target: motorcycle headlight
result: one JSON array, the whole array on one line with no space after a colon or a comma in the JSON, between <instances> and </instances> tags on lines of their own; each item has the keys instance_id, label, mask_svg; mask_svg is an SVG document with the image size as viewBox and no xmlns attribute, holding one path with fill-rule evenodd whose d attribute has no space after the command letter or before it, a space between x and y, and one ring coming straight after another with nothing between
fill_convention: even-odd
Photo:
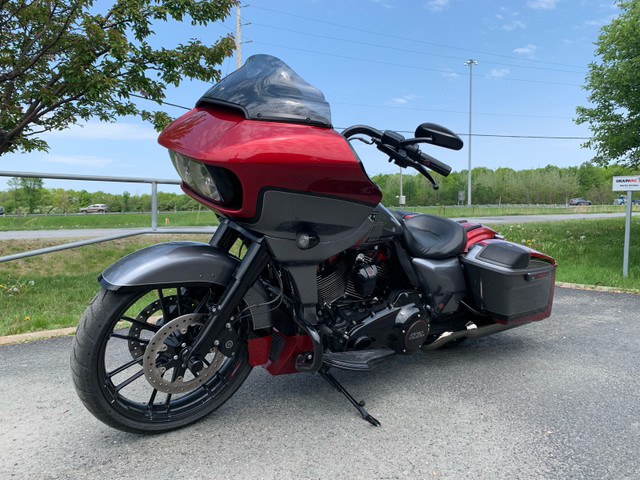
<instances>
[{"instance_id":1,"label":"motorcycle headlight","mask_svg":"<svg viewBox=\"0 0 640 480\"><path fill-rule=\"evenodd\" d=\"M240 183L236 176L230 171L221 167L212 166L176 152L170 150L170 155L172 162L183 182L184 182L201 195L207 199L217 203L224 204L237 203L241 196L241 190Z\"/></svg>"}]
</instances>

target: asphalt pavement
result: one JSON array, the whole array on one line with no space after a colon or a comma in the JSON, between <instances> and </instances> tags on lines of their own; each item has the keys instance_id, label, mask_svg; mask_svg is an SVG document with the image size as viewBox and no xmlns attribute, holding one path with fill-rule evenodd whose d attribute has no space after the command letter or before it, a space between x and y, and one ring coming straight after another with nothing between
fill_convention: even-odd
<instances>
[{"instance_id":1,"label":"asphalt pavement","mask_svg":"<svg viewBox=\"0 0 640 480\"><path fill-rule=\"evenodd\" d=\"M398 357L367 373L335 371L336 376L358 399L365 398L369 412L383 423L377 429L361 419L353 407L318 375L302 374L274 377L257 367L234 397L215 413L193 426L166 434L147 436L117 432L94 419L77 399L69 374L70 336L0 347L0 479L157 479L161 478L292 479L412 479L416 478L475 479L614 479L639 478L640 402L639 322L640 299L639 295L558 288L551 318L492 336L468 341L455 348Z\"/></svg>"}]
</instances>

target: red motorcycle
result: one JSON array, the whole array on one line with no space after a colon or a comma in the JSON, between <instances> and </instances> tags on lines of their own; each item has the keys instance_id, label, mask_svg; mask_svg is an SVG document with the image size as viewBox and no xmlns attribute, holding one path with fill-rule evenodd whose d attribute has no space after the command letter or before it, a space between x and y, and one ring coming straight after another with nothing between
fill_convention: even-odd
<instances>
[{"instance_id":1,"label":"red motorcycle","mask_svg":"<svg viewBox=\"0 0 640 480\"><path fill-rule=\"evenodd\" d=\"M482 225L405 211L392 211L380 204L382 192L369 178L349 141L358 139L374 145L400 167L413 167L438 187L428 168L446 177L452 168L419 150L418 143L459 150L464 143L451 131L435 124L423 123L409 140L394 131L381 131L360 124L339 133L331 127L330 110L323 95L277 58L259 54L210 89L191 110L160 133L159 142L167 148L187 194L216 212L220 223L209 243L169 242L147 247L127 256L107 268L98 278L102 288L83 314L74 341L71 364L78 397L97 418L114 428L135 432L171 431L202 418L230 399L256 365L275 375L302 372L318 373L348 398L370 424L380 425L332 375L331 369L369 370L377 361L422 349L430 350L544 319L551 313L556 265L552 257L502 239L495 231Z\"/></svg>"}]
</instances>

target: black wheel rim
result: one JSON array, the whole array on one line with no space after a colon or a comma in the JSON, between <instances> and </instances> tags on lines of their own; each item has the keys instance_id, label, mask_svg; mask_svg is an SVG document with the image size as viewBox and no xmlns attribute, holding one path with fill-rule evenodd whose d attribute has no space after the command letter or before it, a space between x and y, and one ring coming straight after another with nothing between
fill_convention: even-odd
<instances>
[{"instance_id":1,"label":"black wheel rim","mask_svg":"<svg viewBox=\"0 0 640 480\"><path fill-rule=\"evenodd\" d=\"M143 371L141 349L162 325L182 315L205 312L210 304L216 299L219 293L213 290L178 287L170 289L147 290L132 296L125 306L110 319L109 333L105 335L99 352L98 373L102 394L113 409L133 421L148 424L185 423L208 413L224 402L237 388L236 384L244 379L238 373L247 362L248 355L246 342L239 342L239 347L232 357L225 357L216 372L206 383L192 391L179 395L160 392L147 382ZM246 338L246 323L237 319L240 338ZM147 303L150 296L155 294L157 298L153 302ZM132 316L131 312L139 309L140 313ZM177 376L177 369L169 374ZM139 350L132 349L132 345L137 345Z\"/></svg>"}]
</instances>

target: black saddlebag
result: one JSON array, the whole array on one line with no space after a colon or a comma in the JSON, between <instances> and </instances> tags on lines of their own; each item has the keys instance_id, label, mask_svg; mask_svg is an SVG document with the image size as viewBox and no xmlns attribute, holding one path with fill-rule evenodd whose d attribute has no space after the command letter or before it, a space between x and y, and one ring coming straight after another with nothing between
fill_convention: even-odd
<instances>
[{"instance_id":1,"label":"black saddlebag","mask_svg":"<svg viewBox=\"0 0 640 480\"><path fill-rule=\"evenodd\" d=\"M539 320L550 316L555 282L555 265L550 258L531 250L510 242L499 240L476 243L461 258L469 284L469 288L476 306L483 311L491 315L495 321L506 324Z\"/></svg>"}]
</instances>

